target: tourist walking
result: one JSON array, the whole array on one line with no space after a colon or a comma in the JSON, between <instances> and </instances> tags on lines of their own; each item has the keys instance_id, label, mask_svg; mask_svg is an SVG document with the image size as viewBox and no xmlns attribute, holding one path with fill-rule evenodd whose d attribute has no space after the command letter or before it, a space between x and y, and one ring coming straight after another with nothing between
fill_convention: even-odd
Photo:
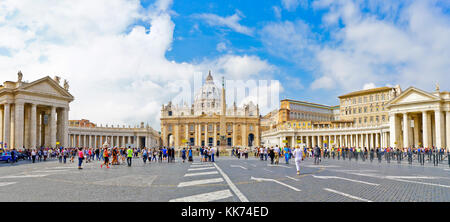
<instances>
[{"instance_id":1,"label":"tourist walking","mask_svg":"<svg viewBox=\"0 0 450 222\"><path fill-rule=\"evenodd\" d=\"M191 146L189 149L188 156L188 160L189 162L193 162L193 152Z\"/></svg>"},{"instance_id":2,"label":"tourist walking","mask_svg":"<svg viewBox=\"0 0 450 222\"><path fill-rule=\"evenodd\" d=\"M35 163L36 157L36 151L34 148L31 153L32 159L32 163Z\"/></svg>"},{"instance_id":3,"label":"tourist walking","mask_svg":"<svg viewBox=\"0 0 450 222\"><path fill-rule=\"evenodd\" d=\"M104 162L105 163L101 164L101 168L104 166L102 165L106 165L107 168L111 168L109 166L109 153L107 148L104 148L103 155Z\"/></svg>"},{"instance_id":4,"label":"tourist walking","mask_svg":"<svg viewBox=\"0 0 450 222\"><path fill-rule=\"evenodd\" d=\"M182 161L184 164L186 157L186 150L184 147L183 150L181 152Z\"/></svg>"},{"instance_id":5,"label":"tourist walking","mask_svg":"<svg viewBox=\"0 0 450 222\"><path fill-rule=\"evenodd\" d=\"M272 146L269 150L269 154L268 154L270 158L271 162L272 165L274 162L275 153L273 148Z\"/></svg>"},{"instance_id":6,"label":"tourist walking","mask_svg":"<svg viewBox=\"0 0 450 222\"><path fill-rule=\"evenodd\" d=\"M303 161L304 160L303 153L302 149L298 147L297 145L295 149L292 153L293 157L294 155L297 172L297 175L300 175L300 167L301 161Z\"/></svg>"},{"instance_id":7,"label":"tourist walking","mask_svg":"<svg viewBox=\"0 0 450 222\"><path fill-rule=\"evenodd\" d=\"M133 153L133 151L130 146L127 151L127 162L129 167L131 167L132 163Z\"/></svg>"},{"instance_id":8,"label":"tourist walking","mask_svg":"<svg viewBox=\"0 0 450 222\"><path fill-rule=\"evenodd\" d=\"M287 164L289 164L290 154L290 148L287 146L285 146L284 149L284 155L286 163Z\"/></svg>"},{"instance_id":9,"label":"tourist walking","mask_svg":"<svg viewBox=\"0 0 450 222\"><path fill-rule=\"evenodd\" d=\"M320 160L320 149L317 145L314 150L314 164L317 164L315 165L319 164Z\"/></svg>"},{"instance_id":10,"label":"tourist walking","mask_svg":"<svg viewBox=\"0 0 450 222\"><path fill-rule=\"evenodd\" d=\"M82 164L84 157L83 148L80 148L78 154L79 161L78 165L78 169L82 169Z\"/></svg>"},{"instance_id":11,"label":"tourist walking","mask_svg":"<svg viewBox=\"0 0 450 222\"><path fill-rule=\"evenodd\" d=\"M142 152L142 156L144 164L146 164L147 158L148 153L146 148L144 148Z\"/></svg>"}]
</instances>

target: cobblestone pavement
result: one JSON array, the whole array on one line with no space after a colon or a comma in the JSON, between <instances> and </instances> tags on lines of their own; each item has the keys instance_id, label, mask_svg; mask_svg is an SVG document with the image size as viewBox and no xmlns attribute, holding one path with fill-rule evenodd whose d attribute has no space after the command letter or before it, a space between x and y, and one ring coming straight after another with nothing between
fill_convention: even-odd
<instances>
[{"instance_id":1,"label":"cobblestone pavement","mask_svg":"<svg viewBox=\"0 0 450 222\"><path fill-rule=\"evenodd\" d=\"M134 158L132 168L125 165L113 166L109 169L100 168L100 162L83 163L84 169L78 171L76 163L63 164L56 161L41 162L32 164L25 161L17 165L0 163L0 195L2 201L41 201L45 202L56 201L70 202L77 201L111 201L116 202L169 201L178 202L182 201L259 202L273 201L292 202L317 201L324 202L343 202L353 201L357 202L440 201L450 201L450 168L446 165L433 166L428 164L421 166L416 163L412 165L405 163L399 164L393 161L389 164L365 161L324 159L319 165L314 165L310 158L302 162L301 175L297 175L293 159L287 165L282 158L279 165L271 165L269 161L262 161L253 157L246 160L229 157L220 157L213 163L201 163L197 157L193 163L183 163L178 159L173 163L157 163L153 162L145 164L138 158Z\"/></svg>"}]
</instances>

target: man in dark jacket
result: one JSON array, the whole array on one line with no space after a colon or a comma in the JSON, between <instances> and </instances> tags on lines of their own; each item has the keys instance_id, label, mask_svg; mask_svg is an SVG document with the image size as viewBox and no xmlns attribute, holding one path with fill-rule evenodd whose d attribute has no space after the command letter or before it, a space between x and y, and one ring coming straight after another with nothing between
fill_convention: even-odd
<instances>
[{"instance_id":1,"label":"man in dark jacket","mask_svg":"<svg viewBox=\"0 0 450 222\"><path fill-rule=\"evenodd\" d=\"M317 145L314 150L314 156L315 156L314 160L314 164L319 164L320 160L321 149L320 151L320 149Z\"/></svg>"},{"instance_id":2,"label":"man in dark jacket","mask_svg":"<svg viewBox=\"0 0 450 222\"><path fill-rule=\"evenodd\" d=\"M11 151L11 161L12 165L16 160L16 157L15 148Z\"/></svg>"}]
</instances>

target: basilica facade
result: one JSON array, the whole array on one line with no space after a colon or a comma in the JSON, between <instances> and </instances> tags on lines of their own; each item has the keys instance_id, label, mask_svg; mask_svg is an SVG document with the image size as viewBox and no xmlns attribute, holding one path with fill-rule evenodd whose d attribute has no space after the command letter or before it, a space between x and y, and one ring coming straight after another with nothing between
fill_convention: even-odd
<instances>
[{"instance_id":1,"label":"basilica facade","mask_svg":"<svg viewBox=\"0 0 450 222\"><path fill-rule=\"evenodd\" d=\"M241 147L253 147L260 146L260 119L259 108L251 102L238 108L235 103L230 107L227 108L224 83L221 89L215 85L210 71L202 87L196 92L194 102L191 106L185 105L181 106L173 105L170 101L167 105L163 105L161 111L161 138L163 146L173 146L177 148L188 146L193 146L198 147L202 146Z\"/></svg>"}]
</instances>

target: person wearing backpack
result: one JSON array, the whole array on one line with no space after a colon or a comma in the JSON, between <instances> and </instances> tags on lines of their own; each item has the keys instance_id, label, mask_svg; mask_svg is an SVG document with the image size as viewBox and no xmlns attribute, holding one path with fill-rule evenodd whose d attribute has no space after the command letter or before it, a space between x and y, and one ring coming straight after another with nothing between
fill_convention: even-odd
<instances>
[{"instance_id":1,"label":"person wearing backpack","mask_svg":"<svg viewBox=\"0 0 450 222\"><path fill-rule=\"evenodd\" d=\"M143 161L145 165L146 164L147 158L147 150L145 147L142 152L143 157Z\"/></svg>"},{"instance_id":2,"label":"person wearing backpack","mask_svg":"<svg viewBox=\"0 0 450 222\"><path fill-rule=\"evenodd\" d=\"M320 152L321 152L319 147L317 145L314 150L314 155L315 159L314 160L314 164L317 164L315 165L319 164L320 158Z\"/></svg>"}]
</instances>

